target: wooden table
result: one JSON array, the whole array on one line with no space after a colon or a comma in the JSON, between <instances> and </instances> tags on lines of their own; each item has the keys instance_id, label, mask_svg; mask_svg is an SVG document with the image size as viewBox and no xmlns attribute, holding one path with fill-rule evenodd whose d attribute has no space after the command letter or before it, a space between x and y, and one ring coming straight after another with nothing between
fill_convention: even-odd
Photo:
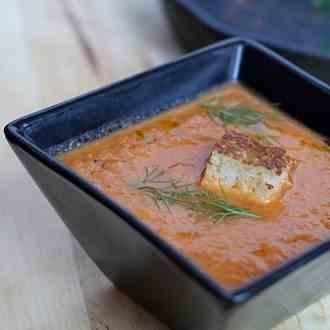
<instances>
[{"instance_id":1,"label":"wooden table","mask_svg":"<svg viewBox=\"0 0 330 330\"><path fill-rule=\"evenodd\" d=\"M172 36L158 0L36 0L32 1L18 0L1 0L0 38L1 42L0 61L0 88L1 102L0 123L5 123L24 114L40 108L164 62L178 55L179 49ZM99 271L78 245L14 156L1 134L0 141L1 179L0 190L0 213L1 219L0 242L0 330L6 330L149 330L167 329L163 325L117 290L112 285ZM275 329L280 330L298 330L330 329L330 298L326 298Z\"/></svg>"}]
</instances>

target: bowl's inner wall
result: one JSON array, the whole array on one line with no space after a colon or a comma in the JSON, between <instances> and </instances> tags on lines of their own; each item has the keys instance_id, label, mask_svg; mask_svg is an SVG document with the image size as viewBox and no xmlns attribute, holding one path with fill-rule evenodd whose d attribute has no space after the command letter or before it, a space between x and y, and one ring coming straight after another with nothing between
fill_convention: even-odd
<instances>
[{"instance_id":1,"label":"bowl's inner wall","mask_svg":"<svg viewBox=\"0 0 330 330\"><path fill-rule=\"evenodd\" d=\"M252 88L272 102L284 111L315 131L326 136L330 136L328 124L330 117L329 90L326 92L309 81L301 78L301 75L296 73L295 71L283 65L279 65L275 59L267 57L256 49L246 46L242 60L239 79L248 86L252 86Z\"/></svg>"},{"instance_id":2,"label":"bowl's inner wall","mask_svg":"<svg viewBox=\"0 0 330 330\"><path fill-rule=\"evenodd\" d=\"M230 70L234 52L236 47L231 46L223 49L217 49L211 52L203 53L188 60L168 66L156 73L145 75L101 90L93 94L85 96L66 104L58 106L53 110L27 121L21 129L23 135L44 151L57 145L57 151L64 151L80 144L103 136L114 130L121 128L159 113L175 105L193 98L211 88L230 80ZM66 141L70 141L62 146L58 146Z\"/></svg>"},{"instance_id":3,"label":"bowl's inner wall","mask_svg":"<svg viewBox=\"0 0 330 330\"><path fill-rule=\"evenodd\" d=\"M39 113L19 122L18 127L21 134L36 146L52 155L73 149L82 144L107 135L114 131L155 115L176 105L195 98L200 94L222 84L236 79L251 88L271 102L278 104L281 109L296 118L309 127L322 134L328 136L329 130L326 124L329 117L328 113L329 91L323 90L313 82L302 78L303 73L298 72L289 66L284 65L277 59L264 53L258 49L245 45L240 57L237 44L230 44L225 47L212 49L158 69L154 71L83 96L47 111Z\"/></svg>"}]
</instances>

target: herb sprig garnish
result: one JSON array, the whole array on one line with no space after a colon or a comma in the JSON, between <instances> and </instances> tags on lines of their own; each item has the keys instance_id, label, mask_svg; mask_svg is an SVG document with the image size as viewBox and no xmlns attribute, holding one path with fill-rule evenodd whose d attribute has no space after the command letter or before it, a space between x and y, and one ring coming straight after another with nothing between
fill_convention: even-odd
<instances>
[{"instance_id":1,"label":"herb sprig garnish","mask_svg":"<svg viewBox=\"0 0 330 330\"><path fill-rule=\"evenodd\" d=\"M315 8L316 7L322 9L330 9L330 0L311 0L311 1Z\"/></svg>"},{"instance_id":2,"label":"herb sprig garnish","mask_svg":"<svg viewBox=\"0 0 330 330\"><path fill-rule=\"evenodd\" d=\"M177 205L192 211L197 214L209 217L216 221L221 221L228 217L233 217L238 216L245 217L258 218L258 215L248 210L235 206L228 202L219 198L217 195L207 190L201 188L194 184L181 184L179 181L169 178L165 170L156 167L152 169L146 168L146 174L144 178L133 186L137 189L142 192L147 196L151 198L160 209L163 205L169 212L171 205Z\"/></svg>"},{"instance_id":3,"label":"herb sprig garnish","mask_svg":"<svg viewBox=\"0 0 330 330\"><path fill-rule=\"evenodd\" d=\"M246 126L253 125L257 124L265 119L265 113L260 112L252 109L251 108L238 105L232 106L226 106L222 104L218 98L215 98L211 100L203 103L202 102L201 107L206 110L209 116L213 119L217 118L222 120L226 124L239 125Z\"/></svg>"}]
</instances>

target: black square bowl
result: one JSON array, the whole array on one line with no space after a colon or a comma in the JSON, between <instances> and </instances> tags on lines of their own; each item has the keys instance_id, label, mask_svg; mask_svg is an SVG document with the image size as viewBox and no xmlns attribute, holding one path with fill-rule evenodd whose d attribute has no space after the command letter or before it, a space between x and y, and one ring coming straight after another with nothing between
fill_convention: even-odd
<instances>
[{"instance_id":1,"label":"black square bowl","mask_svg":"<svg viewBox=\"0 0 330 330\"><path fill-rule=\"evenodd\" d=\"M136 301L149 309L173 329L190 330L267 330L329 292L330 240L316 246L295 259L291 260L262 277L234 291L228 291L150 229L132 214L56 159L50 151L56 146L75 139L82 142L108 131L106 127L119 128L124 124L135 122L167 110L174 105L192 99L211 88L225 83L238 81L250 87L271 101L280 104L282 109L324 135L329 134L328 121L328 107L330 103L330 92L329 87L269 50L254 42L240 39L233 39L195 52L176 61L120 82L19 119L6 126L5 134L14 151L63 220L101 270L122 290Z\"/></svg>"}]
</instances>

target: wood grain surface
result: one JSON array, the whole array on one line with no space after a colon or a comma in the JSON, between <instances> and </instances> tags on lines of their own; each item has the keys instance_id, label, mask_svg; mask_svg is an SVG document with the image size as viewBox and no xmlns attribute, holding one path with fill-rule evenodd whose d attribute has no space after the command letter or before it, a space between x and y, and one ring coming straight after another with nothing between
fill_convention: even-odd
<instances>
[{"instance_id":1,"label":"wood grain surface","mask_svg":"<svg viewBox=\"0 0 330 330\"><path fill-rule=\"evenodd\" d=\"M1 103L0 122L2 127L7 122L32 111L128 76L176 57L181 53L170 31L159 0L46 0L1 0L0 33L1 46L0 59L0 89ZM150 330L166 330L166 327L120 292L104 277L75 241L15 157L1 134L0 139L0 160L1 164L0 205L1 228L0 233L0 330L6 330ZM330 330L330 298L326 298L277 327L276 330Z\"/></svg>"}]
</instances>

